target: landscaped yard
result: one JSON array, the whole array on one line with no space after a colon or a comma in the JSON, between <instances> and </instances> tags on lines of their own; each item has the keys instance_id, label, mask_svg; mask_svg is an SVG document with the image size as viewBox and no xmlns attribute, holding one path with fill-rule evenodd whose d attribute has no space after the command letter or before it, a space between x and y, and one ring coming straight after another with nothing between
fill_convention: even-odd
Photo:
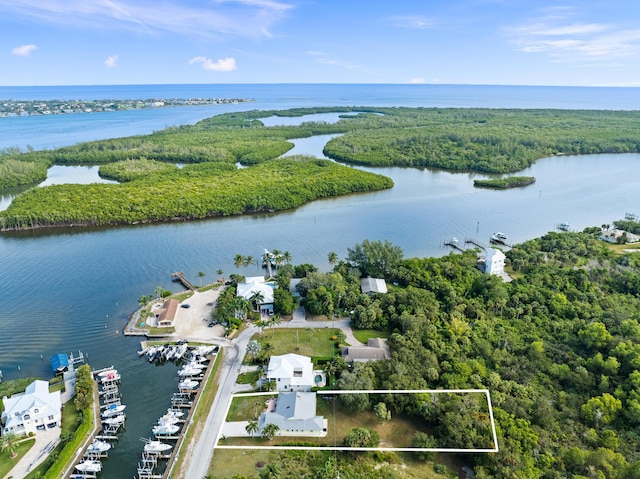
<instances>
[{"instance_id":1,"label":"landscaped yard","mask_svg":"<svg viewBox=\"0 0 640 479\"><path fill-rule=\"evenodd\" d=\"M0 452L0 478L6 477L8 473L35 443L35 439L31 439L24 442L17 444L15 448L15 452L18 455L14 458L10 458L10 454L8 451L4 451Z\"/></svg>"},{"instance_id":2,"label":"landscaped yard","mask_svg":"<svg viewBox=\"0 0 640 479\"><path fill-rule=\"evenodd\" d=\"M246 397L240 396L233 398L226 420L231 422L236 421L240 421L257 420L258 418L265 408L265 402L272 396L263 395L259 396L250 396Z\"/></svg>"}]
</instances>

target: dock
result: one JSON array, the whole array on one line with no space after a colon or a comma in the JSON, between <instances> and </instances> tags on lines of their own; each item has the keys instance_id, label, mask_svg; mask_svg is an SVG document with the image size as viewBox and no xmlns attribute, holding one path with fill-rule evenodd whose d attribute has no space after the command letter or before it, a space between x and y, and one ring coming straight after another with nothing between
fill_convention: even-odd
<instances>
[{"instance_id":1,"label":"dock","mask_svg":"<svg viewBox=\"0 0 640 479\"><path fill-rule=\"evenodd\" d=\"M172 281L177 281L181 283L188 289L195 292L197 289L193 284L186 279L183 272L176 272L171 274Z\"/></svg>"},{"instance_id":2,"label":"dock","mask_svg":"<svg viewBox=\"0 0 640 479\"><path fill-rule=\"evenodd\" d=\"M459 242L457 238L451 238L453 239L444 242L444 245L449 246L453 248L462 252L464 252L465 248L459 244Z\"/></svg>"},{"instance_id":3,"label":"dock","mask_svg":"<svg viewBox=\"0 0 640 479\"><path fill-rule=\"evenodd\" d=\"M465 243L469 243L473 244L478 247L484 250L486 250L490 247L489 246L485 244L474 238L465 238Z\"/></svg>"}]
</instances>

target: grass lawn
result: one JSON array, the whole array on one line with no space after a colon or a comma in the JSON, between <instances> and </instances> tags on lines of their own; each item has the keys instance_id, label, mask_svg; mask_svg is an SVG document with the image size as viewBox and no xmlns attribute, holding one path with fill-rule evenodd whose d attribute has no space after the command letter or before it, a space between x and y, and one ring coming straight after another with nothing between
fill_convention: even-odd
<instances>
[{"instance_id":1,"label":"grass lawn","mask_svg":"<svg viewBox=\"0 0 640 479\"><path fill-rule=\"evenodd\" d=\"M372 338L390 338L391 333L387 331L376 330L372 329L353 329L353 333L356 339L362 343L367 344L367 341Z\"/></svg>"},{"instance_id":2,"label":"grass lawn","mask_svg":"<svg viewBox=\"0 0 640 479\"><path fill-rule=\"evenodd\" d=\"M630 252L636 252L640 253L640 243L626 244L613 244L607 243L607 247L611 250L620 255L629 253ZM631 250L633 251L626 251Z\"/></svg>"},{"instance_id":3,"label":"grass lawn","mask_svg":"<svg viewBox=\"0 0 640 479\"><path fill-rule=\"evenodd\" d=\"M258 371L254 371L250 372L239 374L237 382L239 384L252 384L256 383L259 378L260 375Z\"/></svg>"},{"instance_id":4,"label":"grass lawn","mask_svg":"<svg viewBox=\"0 0 640 479\"><path fill-rule=\"evenodd\" d=\"M15 449L16 457L12 459L8 451L4 451L0 452L0 477L5 477L9 472L26 453L35 443L35 439L30 439L16 445Z\"/></svg>"},{"instance_id":5,"label":"grass lawn","mask_svg":"<svg viewBox=\"0 0 640 479\"><path fill-rule=\"evenodd\" d=\"M252 339L257 339L263 345L267 343L271 344L274 348L271 355L280 355L290 353L294 353L306 356L332 357L338 350L335 345L335 340L330 339L340 330L331 328L309 329L286 329L277 329L267 330L262 334L255 335Z\"/></svg>"},{"instance_id":6,"label":"grass lawn","mask_svg":"<svg viewBox=\"0 0 640 479\"><path fill-rule=\"evenodd\" d=\"M226 420L231 422L235 421L256 420L265 407L265 402L272 396L263 396L237 397L233 398Z\"/></svg>"},{"instance_id":7,"label":"grass lawn","mask_svg":"<svg viewBox=\"0 0 640 479\"><path fill-rule=\"evenodd\" d=\"M222 479L240 477L257 478L259 469L255 466L258 461L268 462L270 451L266 450L215 450L212 462L208 472L210 476Z\"/></svg>"}]
</instances>

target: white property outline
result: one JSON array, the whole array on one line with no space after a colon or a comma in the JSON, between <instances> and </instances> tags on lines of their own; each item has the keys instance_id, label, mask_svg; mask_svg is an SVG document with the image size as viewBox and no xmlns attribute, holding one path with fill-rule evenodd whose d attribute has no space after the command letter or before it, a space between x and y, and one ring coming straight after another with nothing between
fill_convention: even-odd
<instances>
[{"instance_id":1,"label":"white property outline","mask_svg":"<svg viewBox=\"0 0 640 479\"><path fill-rule=\"evenodd\" d=\"M220 430L214 444L214 449L278 450L315 450L338 451L372 451L395 452L430 452L453 453L484 453L499 452L496 428L489 389L441 389L435 390L427 389L425 390L323 390L315 391L316 395L364 394L445 394L484 393L486 397L492 432L494 448L465 449L455 448L398 448L380 447L376 448L337 446L267 446L223 445L219 444L222 434L222 427ZM279 395L280 391L272 391L268 392L236 393L231 395L231 399L225 412L225 423L234 398L258 396Z\"/></svg>"}]
</instances>

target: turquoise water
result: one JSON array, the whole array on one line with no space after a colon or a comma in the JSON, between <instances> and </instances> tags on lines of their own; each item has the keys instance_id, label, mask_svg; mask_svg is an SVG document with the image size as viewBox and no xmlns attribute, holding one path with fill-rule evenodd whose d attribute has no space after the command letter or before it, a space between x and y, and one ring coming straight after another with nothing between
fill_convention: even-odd
<instances>
[{"instance_id":1,"label":"turquoise water","mask_svg":"<svg viewBox=\"0 0 640 479\"><path fill-rule=\"evenodd\" d=\"M121 371L123 402L127 404L127 431L105 465L103 478L133 477L142 447L139 437L148 437L153 423L167 407L177 384L175 365L154 366L138 358L139 340L118 335L142 294L151 294L158 285L177 290L169 275L182 270L188 279L196 280L199 271L206 273L205 280L217 278L216 269L222 269L226 275L234 272L233 259L236 253L260 257L265 248L291 251L294 263L309 262L328 270L327 253L334 251L344 258L348 248L365 239L387 239L403 248L406 256L436 256L450 253L441 243L454 236L462 239L473 235L486 242L493 231L504 231L514 243L543 234L565 220L575 229L611 222L624 216L625 211L640 213L640 155L598 155L583 157L560 156L541 160L521 174L536 176L537 182L527 188L499 191L473 188L473 179L483 176L471 173L450 173L438 170L391 168L374 170L392 177L396 186L390 190L319 201L283 213L108 229L73 229L0 234L0 281L3 303L0 309L0 368L7 379L36 375L50 378L48 359L52 354L84 351L95 368L114 365ZM558 89L514 87L460 87L408 88L381 86L379 104L462 106L544 106L598 108L620 108L626 94L628 108L638 108L638 89ZM6 124L24 141L38 141L37 130L63 144L75 143L94 133L125 131L129 112L117 113L107 120L97 114L0 119L0 141L6 141ZM270 96L253 104L228 105L233 108L312 106L315 100L320 104L377 104L374 86L321 86L314 95L314 86L240 86L233 90L258 99L262 91ZM176 119L193 121L205 111L142 110L146 129ZM76 98L91 93L97 98L132 98L142 87L79 88ZM319 155L326 138L298 141L298 151ZM31 94L73 95L74 89L24 89ZM257 269L241 271L247 275L263 274ZM161 93L163 86L152 86L147 90ZM214 96L234 96L232 91ZM0 88L0 97L5 97L6 88Z\"/></svg>"}]
</instances>

